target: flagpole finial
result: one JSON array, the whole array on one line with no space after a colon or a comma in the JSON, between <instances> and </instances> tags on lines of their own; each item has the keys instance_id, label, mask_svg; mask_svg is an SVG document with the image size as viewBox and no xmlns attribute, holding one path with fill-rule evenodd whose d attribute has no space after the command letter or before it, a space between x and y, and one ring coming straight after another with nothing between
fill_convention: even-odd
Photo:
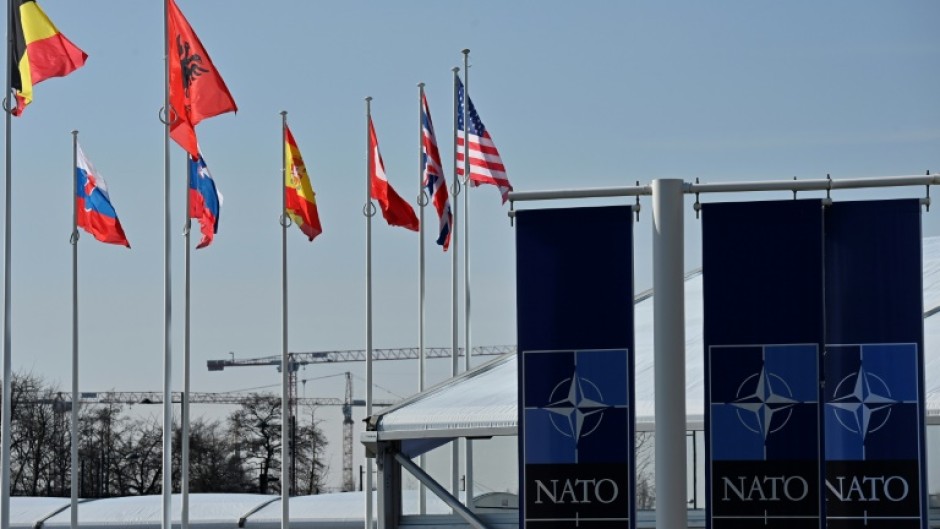
<instances>
[{"instance_id":1,"label":"flagpole finial","mask_svg":"<svg viewBox=\"0 0 940 529\"><path fill-rule=\"evenodd\" d=\"M454 67L453 69L452 67L452 71L455 75L456 74L460 71L460 68L458 67Z\"/></svg>"},{"instance_id":2,"label":"flagpole finial","mask_svg":"<svg viewBox=\"0 0 940 529\"><path fill-rule=\"evenodd\" d=\"M77 136L79 132L78 130L72 130L71 133L73 136Z\"/></svg>"},{"instance_id":3,"label":"flagpole finial","mask_svg":"<svg viewBox=\"0 0 940 529\"><path fill-rule=\"evenodd\" d=\"M425 87L425 83L424 82L420 82L416 85L420 88L424 88Z\"/></svg>"},{"instance_id":4,"label":"flagpole finial","mask_svg":"<svg viewBox=\"0 0 940 529\"><path fill-rule=\"evenodd\" d=\"M462 50L462 54L466 56L467 55L471 52L470 51L468 48L466 48Z\"/></svg>"},{"instance_id":5,"label":"flagpole finial","mask_svg":"<svg viewBox=\"0 0 940 529\"><path fill-rule=\"evenodd\" d=\"M284 110L280 112L280 115L285 118L288 112L285 110Z\"/></svg>"},{"instance_id":6,"label":"flagpole finial","mask_svg":"<svg viewBox=\"0 0 940 529\"><path fill-rule=\"evenodd\" d=\"M364 101L371 102L373 98L371 96L367 96Z\"/></svg>"}]
</instances>

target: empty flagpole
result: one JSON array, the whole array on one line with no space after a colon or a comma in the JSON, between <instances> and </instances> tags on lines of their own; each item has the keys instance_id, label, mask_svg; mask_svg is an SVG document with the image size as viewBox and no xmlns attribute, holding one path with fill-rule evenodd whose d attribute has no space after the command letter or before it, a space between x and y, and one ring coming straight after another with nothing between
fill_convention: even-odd
<instances>
[{"instance_id":1,"label":"empty flagpole","mask_svg":"<svg viewBox=\"0 0 940 529\"><path fill-rule=\"evenodd\" d=\"M458 127L457 120L457 103L459 66L452 69L454 80L454 132L453 136L454 176L452 188L454 199L452 203L453 213L453 224L451 228L452 268L451 280L452 286L452 365L451 376L455 377L458 371L459 345L458 272L458 207L459 201L457 197L461 191L460 179L457 174L458 163L457 152L458 147L457 136ZM452 447L452 492L455 497L459 494L459 440L455 438Z\"/></svg>"},{"instance_id":2,"label":"empty flagpole","mask_svg":"<svg viewBox=\"0 0 940 529\"><path fill-rule=\"evenodd\" d=\"M372 356L373 352L372 333L372 248L371 239L372 229L371 220L376 211L372 202L371 177L373 170L373 156L370 138L371 114L371 96L365 98L367 119L366 128L367 149L366 202L363 212L366 217L367 235L366 268L367 304L367 332L366 337L367 345L366 368L366 417L372 417ZM365 529L371 529L373 508L372 502L373 473L373 461L370 457L366 459L365 511Z\"/></svg>"},{"instance_id":3,"label":"empty flagpole","mask_svg":"<svg viewBox=\"0 0 940 529\"><path fill-rule=\"evenodd\" d=\"M470 50L465 48L462 52L464 57L464 76L463 117L464 129L463 133L464 145L464 174L465 178L464 185L466 189L464 196L464 251L465 315L465 371L469 371L471 364L471 300L470 277L469 242L469 208L470 170L468 140L468 129L469 69L468 58ZM465 442L465 477L466 505L472 510L473 481L472 462L472 442L468 437Z\"/></svg>"},{"instance_id":4,"label":"empty flagpole","mask_svg":"<svg viewBox=\"0 0 940 529\"><path fill-rule=\"evenodd\" d=\"M288 352L288 308L287 230L288 226L287 201L287 153L286 136L287 124L286 119L287 111L282 111L281 155L282 165L281 183L282 197L282 213L281 217L282 237L282 341L281 364L281 412L282 416L281 433L281 456L282 461L281 482L281 496L282 512L281 529L289 529L289 524L290 462L289 423L289 375L291 367Z\"/></svg>"},{"instance_id":5,"label":"empty flagpole","mask_svg":"<svg viewBox=\"0 0 940 529\"><path fill-rule=\"evenodd\" d=\"M185 211L184 234L184 367L183 375L184 387L181 397L181 500L182 504L181 513L181 529L189 529L189 472L190 426L189 422L190 366L190 334L191 316L190 293L191 263L190 234L191 230L189 182L190 160L187 152L186 161Z\"/></svg>"},{"instance_id":6,"label":"empty flagpole","mask_svg":"<svg viewBox=\"0 0 940 529\"><path fill-rule=\"evenodd\" d=\"M78 130L72 130L72 166L71 177L73 185L72 200L72 230L70 240L72 247L72 377L70 423L70 523L71 529L78 529L78 474L77 470L78 454L79 363L78 326L78 248L79 234L77 224L77 201L78 187L76 171L77 165L77 142Z\"/></svg>"},{"instance_id":7,"label":"empty flagpole","mask_svg":"<svg viewBox=\"0 0 940 529\"><path fill-rule=\"evenodd\" d=\"M12 149L12 101L10 97L12 90L12 65L8 65L4 103L6 116L5 127L6 139L5 184L4 260L3 374L2 385L2 419L0 419L0 478L0 528L4 529L9 528L11 440L12 410L11 327L11 182L12 165L11 161ZM15 19L13 9L20 3L8 0L7 5L8 37L7 58L13 57L13 41L15 33L13 26Z\"/></svg>"},{"instance_id":8,"label":"empty flagpole","mask_svg":"<svg viewBox=\"0 0 940 529\"><path fill-rule=\"evenodd\" d=\"M425 171L424 146L424 114L423 103L425 82L418 83L419 91L419 190L418 198L419 214L419 346L419 393L425 389L425 366L426 362L425 351L425 239L425 222L424 211L429 198L426 192L424 175ZM426 508L425 487L423 483L419 487L419 514L425 514ZM421 454L419 461L420 467L424 469L426 461L425 454Z\"/></svg>"},{"instance_id":9,"label":"empty flagpole","mask_svg":"<svg viewBox=\"0 0 940 529\"><path fill-rule=\"evenodd\" d=\"M164 0L164 28L165 74L164 127L165 131L164 142L164 300L164 378L163 397L164 401L163 412L162 503L162 515L161 520L163 529L171 529L172 525L171 503L172 485L172 407L171 388L172 378L171 331L171 279L170 258L171 254L170 237L170 155L169 134L171 121L180 118L172 115L169 98L169 81L170 71L168 30L169 32L169 0Z\"/></svg>"}]
</instances>

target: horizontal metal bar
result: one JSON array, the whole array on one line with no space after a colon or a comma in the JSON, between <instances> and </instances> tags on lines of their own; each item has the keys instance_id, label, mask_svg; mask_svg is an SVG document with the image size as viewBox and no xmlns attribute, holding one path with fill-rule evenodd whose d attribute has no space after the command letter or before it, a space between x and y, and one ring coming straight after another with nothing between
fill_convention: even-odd
<instances>
[{"instance_id":1,"label":"horizontal metal bar","mask_svg":"<svg viewBox=\"0 0 940 529\"><path fill-rule=\"evenodd\" d=\"M712 183L685 183L683 191L687 194L729 192L789 191L803 191L917 186L936 185L940 184L940 175L908 175L902 176L843 179L779 180ZM532 191L514 191L509 193L509 200L514 202L564 199L595 198L635 196L652 195L652 187L648 186L638 186Z\"/></svg>"},{"instance_id":2,"label":"horizontal metal bar","mask_svg":"<svg viewBox=\"0 0 940 529\"><path fill-rule=\"evenodd\" d=\"M539 191L529 191L509 192L509 201L528 201L562 199L592 198L615 197L650 195L653 192L651 186L629 186L625 187L597 188Z\"/></svg>"},{"instance_id":3,"label":"horizontal metal bar","mask_svg":"<svg viewBox=\"0 0 940 529\"><path fill-rule=\"evenodd\" d=\"M908 176L899 176L864 178L842 179L784 180L714 183L687 183L684 192L688 194L697 193L761 191L801 191L872 188L936 185L940 183L940 175L912 175Z\"/></svg>"}]
</instances>

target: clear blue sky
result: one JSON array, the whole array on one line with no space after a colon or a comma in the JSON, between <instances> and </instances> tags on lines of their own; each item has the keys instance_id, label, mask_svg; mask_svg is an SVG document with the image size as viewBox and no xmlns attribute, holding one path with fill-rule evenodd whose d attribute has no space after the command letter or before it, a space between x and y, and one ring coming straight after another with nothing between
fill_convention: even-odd
<instances>
[{"instance_id":1,"label":"clear blue sky","mask_svg":"<svg viewBox=\"0 0 940 529\"><path fill-rule=\"evenodd\" d=\"M279 382L273 367L207 373L204 361L234 354L242 359L280 352L280 111L285 109L317 192L324 233L311 244L295 229L289 233L291 351L365 348L365 96L373 96L373 115L390 182L409 200L416 196L418 176L417 82L425 82L450 181L452 67L462 64L462 48L471 48L470 95L499 148L516 190L630 185L666 177L718 181L904 175L940 170L940 32L940 4L932 1L654 2L361 2L177 0L239 103L240 112L211 119L197 127L203 151L225 199L216 243L193 254L193 391L225 391ZM86 154L104 176L133 249L104 245L85 235L80 246L82 390L160 390L163 358L163 129L156 117L164 98L162 1L46 0L40 3L61 31L90 55L86 66L70 76L37 85L34 102L13 127L13 366L68 387L70 367L70 298L71 130L78 129ZM474 344L510 344L515 342L514 234L495 188L485 187L470 194ZM374 223L375 344L379 348L417 345L417 234ZM185 159L174 143L172 164L175 387L182 386L182 238ZM450 256L440 254L428 232L428 344L450 344ZM636 290L651 287L650 203L645 198L636 238ZM413 363L379 367L375 382L407 395L416 383ZM686 269L699 266L699 230L688 200ZM342 396L338 378L305 388L307 395ZM939 212L924 214L925 235L940 235ZM883 191L835 194L836 199L895 195ZM304 373L310 377L364 367L351 365ZM751 198L790 198L789 192Z\"/></svg>"}]
</instances>

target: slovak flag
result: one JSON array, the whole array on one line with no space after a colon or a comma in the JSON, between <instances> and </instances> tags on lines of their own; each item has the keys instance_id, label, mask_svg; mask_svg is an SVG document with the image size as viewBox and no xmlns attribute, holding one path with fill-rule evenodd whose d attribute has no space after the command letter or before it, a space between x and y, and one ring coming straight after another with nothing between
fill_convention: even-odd
<instances>
[{"instance_id":1,"label":"slovak flag","mask_svg":"<svg viewBox=\"0 0 940 529\"><path fill-rule=\"evenodd\" d=\"M77 164L75 168L75 174L77 182L76 193L76 224L102 242L113 244L119 244L130 247L120 222L110 200L105 181L88 160L81 147L77 144Z\"/></svg>"},{"instance_id":2,"label":"slovak flag","mask_svg":"<svg viewBox=\"0 0 940 529\"><path fill-rule=\"evenodd\" d=\"M222 195L218 190L205 162L201 152L198 160L188 155L189 204L189 216L199 221L202 235L202 239L196 248L203 248L209 245L218 231L218 226L222 201Z\"/></svg>"},{"instance_id":3,"label":"slovak flag","mask_svg":"<svg viewBox=\"0 0 940 529\"><path fill-rule=\"evenodd\" d=\"M423 182L428 194L432 199L433 203L439 217L439 234L436 243L442 246L444 251L448 250L452 227L453 217L440 157L428 104L425 96L422 93L422 164Z\"/></svg>"},{"instance_id":4,"label":"slovak flag","mask_svg":"<svg viewBox=\"0 0 940 529\"><path fill-rule=\"evenodd\" d=\"M469 164L469 180L474 187L484 184L489 184L497 186L501 195L503 204L507 201L509 192L513 190L508 178L505 167L498 150L490 135L479 116L471 100L468 95L467 100L467 115L468 119L467 136ZM464 114L463 103L465 87L458 77L454 77L457 85L456 104L457 114L456 118L458 135L457 140L458 151L456 155L458 162L457 176L464 177L464 140L463 136L464 128Z\"/></svg>"}]
</instances>

